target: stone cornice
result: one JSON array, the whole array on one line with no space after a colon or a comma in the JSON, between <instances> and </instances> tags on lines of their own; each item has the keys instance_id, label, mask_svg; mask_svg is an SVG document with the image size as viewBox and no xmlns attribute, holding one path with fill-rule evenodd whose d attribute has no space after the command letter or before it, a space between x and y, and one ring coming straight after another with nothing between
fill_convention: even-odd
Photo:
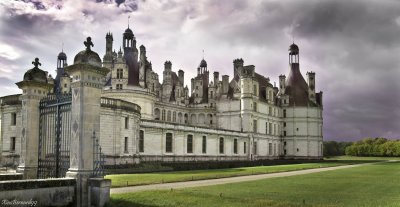
<instances>
[{"instance_id":1,"label":"stone cornice","mask_svg":"<svg viewBox=\"0 0 400 207\"><path fill-rule=\"evenodd\" d=\"M93 65L81 63L77 63L79 64L76 64L69 66L66 67L65 70L68 74L70 74L77 71L83 70L88 71L99 74L105 77L110 70L108 68L95 66Z\"/></svg>"},{"instance_id":2,"label":"stone cornice","mask_svg":"<svg viewBox=\"0 0 400 207\"><path fill-rule=\"evenodd\" d=\"M53 89L54 84L45 83L34 81L19 81L21 82L17 82L16 85L21 89L27 87L40 87L50 90L52 87Z\"/></svg>"}]
</instances>

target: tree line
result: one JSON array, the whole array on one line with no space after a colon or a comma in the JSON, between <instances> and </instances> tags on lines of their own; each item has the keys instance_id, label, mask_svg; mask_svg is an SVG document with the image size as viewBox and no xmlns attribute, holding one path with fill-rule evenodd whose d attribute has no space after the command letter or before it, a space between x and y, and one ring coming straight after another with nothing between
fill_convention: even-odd
<instances>
[{"instance_id":1,"label":"tree line","mask_svg":"<svg viewBox=\"0 0 400 207\"><path fill-rule=\"evenodd\" d=\"M366 138L361 140L353 142L344 142L328 141L324 142L324 150L323 152L324 156L339 156L343 155L358 156L384 156L389 157L400 156L400 140L389 140L385 138Z\"/></svg>"}]
</instances>

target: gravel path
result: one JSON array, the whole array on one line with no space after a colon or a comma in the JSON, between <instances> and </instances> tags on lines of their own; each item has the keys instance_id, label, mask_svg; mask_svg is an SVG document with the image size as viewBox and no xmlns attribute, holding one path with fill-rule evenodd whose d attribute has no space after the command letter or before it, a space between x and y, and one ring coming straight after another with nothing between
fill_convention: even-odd
<instances>
[{"instance_id":1,"label":"gravel path","mask_svg":"<svg viewBox=\"0 0 400 207\"><path fill-rule=\"evenodd\" d=\"M261 179L280 177L284 177L291 176L307 174L342 169L357 167L372 164L374 163L365 163L363 164L348 165L340 166L323 168L319 168L302 170L286 172L275 173L254 175L243 176L224 178L193 181L181 182L170 183L158 184L135 186L128 187L114 188L111 189L111 194L115 194L132 192L147 191L151 190L176 189L192 187L206 186L224 184L258 180Z\"/></svg>"}]
</instances>

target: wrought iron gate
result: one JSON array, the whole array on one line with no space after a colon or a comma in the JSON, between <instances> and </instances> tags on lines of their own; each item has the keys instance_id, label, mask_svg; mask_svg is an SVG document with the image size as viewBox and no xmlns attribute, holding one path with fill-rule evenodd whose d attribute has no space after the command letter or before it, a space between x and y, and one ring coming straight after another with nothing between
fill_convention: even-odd
<instances>
[{"instance_id":1,"label":"wrought iron gate","mask_svg":"<svg viewBox=\"0 0 400 207\"><path fill-rule=\"evenodd\" d=\"M54 178L65 177L67 171L70 165L70 150L71 128L71 94L51 94L40 101L39 133L38 168L38 178Z\"/></svg>"}]
</instances>

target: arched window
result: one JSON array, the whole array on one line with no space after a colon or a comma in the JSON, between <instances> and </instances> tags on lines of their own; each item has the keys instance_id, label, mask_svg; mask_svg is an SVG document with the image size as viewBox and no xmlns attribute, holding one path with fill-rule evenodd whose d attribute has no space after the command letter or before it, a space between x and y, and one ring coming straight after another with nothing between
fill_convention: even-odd
<instances>
[{"instance_id":1,"label":"arched window","mask_svg":"<svg viewBox=\"0 0 400 207\"><path fill-rule=\"evenodd\" d=\"M160 111L157 107L154 111L155 120L160 120Z\"/></svg>"},{"instance_id":2,"label":"arched window","mask_svg":"<svg viewBox=\"0 0 400 207\"><path fill-rule=\"evenodd\" d=\"M173 120L171 121L176 122L176 112L174 110L173 115Z\"/></svg>"},{"instance_id":3,"label":"arched window","mask_svg":"<svg viewBox=\"0 0 400 207\"><path fill-rule=\"evenodd\" d=\"M193 153L193 135L188 135L187 138L187 153Z\"/></svg>"},{"instance_id":4,"label":"arched window","mask_svg":"<svg viewBox=\"0 0 400 207\"><path fill-rule=\"evenodd\" d=\"M185 114L184 117L184 123L187 124L188 122L188 114Z\"/></svg>"},{"instance_id":5,"label":"arched window","mask_svg":"<svg viewBox=\"0 0 400 207\"><path fill-rule=\"evenodd\" d=\"M224 138L220 137L219 142L219 152L220 154L224 154Z\"/></svg>"},{"instance_id":6,"label":"arched window","mask_svg":"<svg viewBox=\"0 0 400 207\"><path fill-rule=\"evenodd\" d=\"M180 111L178 114L178 123L183 123L182 113Z\"/></svg>"}]
</instances>

